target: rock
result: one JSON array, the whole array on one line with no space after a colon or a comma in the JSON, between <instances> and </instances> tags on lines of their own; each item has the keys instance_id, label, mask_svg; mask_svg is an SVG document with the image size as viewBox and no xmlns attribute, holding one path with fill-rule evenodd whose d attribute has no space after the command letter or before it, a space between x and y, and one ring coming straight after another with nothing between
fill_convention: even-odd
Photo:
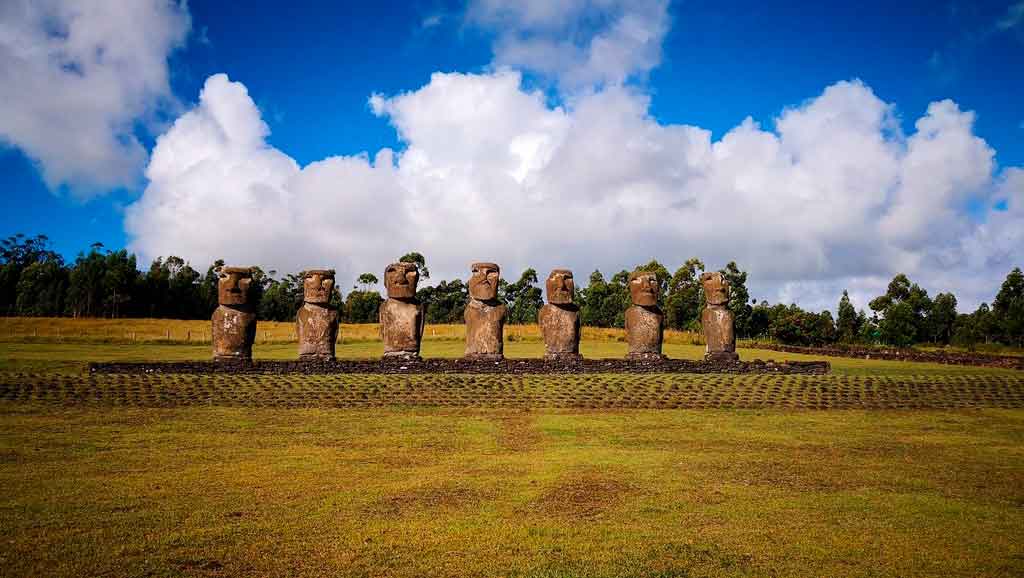
<instances>
[{"instance_id":1,"label":"rock","mask_svg":"<svg viewBox=\"0 0 1024 578\"><path fill-rule=\"evenodd\" d=\"M252 282L252 273L250 268L234 267L221 267L218 273L218 299L219 305L212 317L211 335L212 339L213 357L215 361L250 361L252 357L252 347L255 340L257 321L251 294Z\"/></svg>"},{"instance_id":2,"label":"rock","mask_svg":"<svg viewBox=\"0 0 1024 578\"><path fill-rule=\"evenodd\" d=\"M385 269L384 280L388 298L381 306L379 315L381 336L384 344L384 357L405 360L414 360L419 358L422 337L425 324L425 313L423 305L415 298L419 275L418 266L414 263L399 262L390 265Z\"/></svg>"}]
</instances>

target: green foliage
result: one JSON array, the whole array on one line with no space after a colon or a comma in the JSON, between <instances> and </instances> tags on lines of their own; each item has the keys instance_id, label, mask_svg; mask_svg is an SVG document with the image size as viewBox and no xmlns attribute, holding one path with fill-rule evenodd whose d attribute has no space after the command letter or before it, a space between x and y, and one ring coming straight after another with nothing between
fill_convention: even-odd
<instances>
[{"instance_id":1,"label":"green foliage","mask_svg":"<svg viewBox=\"0 0 1024 578\"><path fill-rule=\"evenodd\" d=\"M384 300L377 291L351 291L345 303L343 313L345 322L352 323L377 323L379 320L379 309Z\"/></svg>"},{"instance_id":2,"label":"green foliage","mask_svg":"<svg viewBox=\"0 0 1024 578\"><path fill-rule=\"evenodd\" d=\"M848 292L844 290L838 306L837 335L839 341L848 343L856 341L859 333L858 323L859 319L855 310L849 298Z\"/></svg>"},{"instance_id":3,"label":"green foliage","mask_svg":"<svg viewBox=\"0 0 1024 578\"><path fill-rule=\"evenodd\" d=\"M508 305L508 314L507 321L511 324L519 324L536 323L539 309L543 306L542 289L537 285L538 279L535 269L529 268L522 273L518 281L510 284L502 280L499 284L499 299Z\"/></svg>"},{"instance_id":4,"label":"green foliage","mask_svg":"<svg viewBox=\"0 0 1024 578\"><path fill-rule=\"evenodd\" d=\"M596 270L590 276L587 287L579 290L577 299L580 304L581 312L581 323L588 326L603 327L624 327L624 310L630 306L630 298L627 284L628 272L621 271L613 277L611 282L606 282L600 271Z\"/></svg>"},{"instance_id":5,"label":"green foliage","mask_svg":"<svg viewBox=\"0 0 1024 578\"><path fill-rule=\"evenodd\" d=\"M1014 268L1007 276L1000 289L993 304L993 311L998 316L998 320L1004 342L1024 347L1024 275L1020 268Z\"/></svg>"},{"instance_id":6,"label":"green foliage","mask_svg":"<svg viewBox=\"0 0 1024 578\"><path fill-rule=\"evenodd\" d=\"M939 293L932 302L932 306L928 318L928 324L930 331L930 340L935 343L944 344L949 344L952 338L957 317L957 298L951 293Z\"/></svg>"},{"instance_id":7,"label":"green foliage","mask_svg":"<svg viewBox=\"0 0 1024 578\"><path fill-rule=\"evenodd\" d=\"M433 287L422 287L417 292L417 299L426 306L426 322L434 324L463 323L464 308L468 302L468 287L460 278L450 281L442 281Z\"/></svg>"},{"instance_id":8,"label":"green foliage","mask_svg":"<svg viewBox=\"0 0 1024 578\"><path fill-rule=\"evenodd\" d=\"M66 269L56 260L46 260L28 265L21 273L17 287L17 297L16 308L19 315L34 316L58 316L63 313L64 305L63 300L67 290L68 276Z\"/></svg>"},{"instance_id":9,"label":"green foliage","mask_svg":"<svg viewBox=\"0 0 1024 578\"><path fill-rule=\"evenodd\" d=\"M885 315L880 324L881 337L885 343L901 347L906 347L914 343L918 320L912 305L905 301L899 301L888 306L885 310Z\"/></svg>"},{"instance_id":10,"label":"green foliage","mask_svg":"<svg viewBox=\"0 0 1024 578\"><path fill-rule=\"evenodd\" d=\"M362 291L367 291L370 285L375 285L380 281L374 274L366 272L368 273L363 273L358 276L357 281L362 287Z\"/></svg>"},{"instance_id":11,"label":"green foliage","mask_svg":"<svg viewBox=\"0 0 1024 578\"><path fill-rule=\"evenodd\" d=\"M303 295L303 278L301 274L290 274L279 280L269 279L259 300L258 313L260 319L276 321L293 321L296 313L302 303Z\"/></svg>"},{"instance_id":12,"label":"green foliage","mask_svg":"<svg viewBox=\"0 0 1024 578\"><path fill-rule=\"evenodd\" d=\"M915 342L923 342L934 338L935 334L933 329L936 325L929 318L933 308L933 303L926 291L915 283L911 283L907 276L901 273L896 275L888 286L886 294L876 298L869 303L869 307L882 317L879 327L882 341L891 345L907 346ZM946 309L939 314L943 319L939 330L947 335L951 332L952 317ZM945 297L943 307L949 307L950 301ZM952 301L953 309L955 316L955 296Z\"/></svg>"},{"instance_id":13,"label":"green foliage","mask_svg":"<svg viewBox=\"0 0 1024 578\"><path fill-rule=\"evenodd\" d=\"M664 307L667 326L673 329L684 330L689 328L700 319L702 290L699 277L705 268L704 262L696 258L691 258L678 268L669 281L667 294Z\"/></svg>"},{"instance_id":14,"label":"green foliage","mask_svg":"<svg viewBox=\"0 0 1024 578\"><path fill-rule=\"evenodd\" d=\"M399 262L417 263L420 275L424 279L430 278L429 270L426 265L424 256L418 252L410 252L399 258Z\"/></svg>"},{"instance_id":15,"label":"green foliage","mask_svg":"<svg viewBox=\"0 0 1024 578\"><path fill-rule=\"evenodd\" d=\"M837 332L831 312L816 313L805 311L794 304L787 307L780 304L768 309L767 313L769 320L769 333L780 342L788 345L819 346L833 343L837 337ZM765 304L757 306L763 308Z\"/></svg>"},{"instance_id":16,"label":"green foliage","mask_svg":"<svg viewBox=\"0 0 1024 578\"><path fill-rule=\"evenodd\" d=\"M721 272L730 284L729 309L733 312L735 319L735 331L737 337L751 337L755 335L751 321L753 311L750 302L751 298L746 287L747 273L739 269L735 262L730 261Z\"/></svg>"}]
</instances>

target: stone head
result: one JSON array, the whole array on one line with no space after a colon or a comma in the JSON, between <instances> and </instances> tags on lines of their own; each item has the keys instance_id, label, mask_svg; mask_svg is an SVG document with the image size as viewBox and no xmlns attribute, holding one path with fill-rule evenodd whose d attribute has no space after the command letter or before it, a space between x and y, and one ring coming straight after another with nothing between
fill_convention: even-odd
<instances>
[{"instance_id":1,"label":"stone head","mask_svg":"<svg viewBox=\"0 0 1024 578\"><path fill-rule=\"evenodd\" d=\"M329 303L331 297L335 286L335 271L328 269L321 269L319 270L308 270L303 273L304 302L312 304L325 304Z\"/></svg>"},{"instance_id":2,"label":"stone head","mask_svg":"<svg viewBox=\"0 0 1024 578\"><path fill-rule=\"evenodd\" d=\"M548 302L552 304L569 304L573 303L575 288L572 271L565 269L553 269L546 280L546 290Z\"/></svg>"},{"instance_id":3,"label":"stone head","mask_svg":"<svg viewBox=\"0 0 1024 578\"><path fill-rule=\"evenodd\" d=\"M648 306L657 306L660 291L660 286L658 282L656 274L652 272L637 270L630 274L628 279L629 288L633 305Z\"/></svg>"},{"instance_id":4,"label":"stone head","mask_svg":"<svg viewBox=\"0 0 1024 578\"><path fill-rule=\"evenodd\" d=\"M491 301L496 299L500 277L500 269L497 264L491 263L472 263L471 268L472 273L468 283L469 291L471 298L483 301Z\"/></svg>"},{"instance_id":5,"label":"stone head","mask_svg":"<svg viewBox=\"0 0 1024 578\"><path fill-rule=\"evenodd\" d=\"M248 305L250 300L252 283L252 269L245 267L221 267L218 271L218 302L222 305Z\"/></svg>"},{"instance_id":6,"label":"stone head","mask_svg":"<svg viewBox=\"0 0 1024 578\"><path fill-rule=\"evenodd\" d=\"M419 276L418 266L416 263L402 262L397 262L387 266L384 275L384 282L388 297L396 299L410 299L415 297Z\"/></svg>"},{"instance_id":7,"label":"stone head","mask_svg":"<svg viewBox=\"0 0 1024 578\"><path fill-rule=\"evenodd\" d=\"M719 271L703 273L700 278L704 291L707 304L712 305L723 305L728 304L730 283Z\"/></svg>"}]
</instances>

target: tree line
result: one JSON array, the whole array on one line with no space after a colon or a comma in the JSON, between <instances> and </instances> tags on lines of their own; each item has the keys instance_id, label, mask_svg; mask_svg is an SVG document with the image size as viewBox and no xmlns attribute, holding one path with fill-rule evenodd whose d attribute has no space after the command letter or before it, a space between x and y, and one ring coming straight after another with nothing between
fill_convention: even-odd
<instances>
[{"instance_id":1,"label":"tree line","mask_svg":"<svg viewBox=\"0 0 1024 578\"><path fill-rule=\"evenodd\" d=\"M0 313L9 316L135 317L208 319L217 305L218 259L202 273L175 255L154 260L145 272L138 269L135 256L122 249L111 252L98 243L69 263L52 249L46 236L27 237L19 234L0 241ZM730 307L734 314L736 333L740 338L769 338L788 344L820 346L838 343L888 344L905 347L916 343L953 344L970 348L985 342L1024 346L1024 275L1018 267L1009 273L991 305L984 303L973 313L958 313L955 295L941 292L931 299L928 292L902 274L896 275L885 293L869 302L870 313L855 310L844 290L834 318L831 311L811 312L794 305L774 304L752 299L746 287L747 274L731 261L721 271L731 285ZM636 268L654 273L661 287L660 305L669 329L699 331L704 297L699 277L706 269L701 259L690 258L672 272L655 259ZM578 283L577 298L583 325L599 327L624 327L624 311L629 307L628 270L619 271L608 279L596 269L584 284ZM291 321L302 302L302 273L281 273L254 268L253 275L258 315L264 320ZM428 324L463 323L463 311L469 300L467 284L460 278L420 287L416 295L425 305ZM534 323L543 304L541 281L535 269L527 268L513 283L502 278L498 295L508 306L509 324ZM331 303L339 309L343 323L375 323L384 297L374 288L380 281L373 273L363 273L345 297L337 289ZM423 278L430 279L424 255L412 251L399 260L418 263Z\"/></svg>"}]
</instances>

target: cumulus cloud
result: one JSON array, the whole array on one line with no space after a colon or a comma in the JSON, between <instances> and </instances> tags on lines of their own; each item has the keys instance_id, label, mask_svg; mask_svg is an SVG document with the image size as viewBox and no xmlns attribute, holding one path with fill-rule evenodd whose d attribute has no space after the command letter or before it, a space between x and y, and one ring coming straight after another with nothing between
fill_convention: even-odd
<instances>
[{"instance_id":1,"label":"cumulus cloud","mask_svg":"<svg viewBox=\"0 0 1024 578\"><path fill-rule=\"evenodd\" d=\"M19 148L39 165L46 184L52 189L67 185L76 195L84 197L120 187L138 186L148 154L136 136L136 126L153 121L153 112L176 102L169 89L167 58L171 51L183 43L191 23L186 7L167 0L91 0L87 3L61 0L10 0L0 3L0 127L0 143Z\"/></svg>"},{"instance_id":2,"label":"cumulus cloud","mask_svg":"<svg viewBox=\"0 0 1024 578\"><path fill-rule=\"evenodd\" d=\"M662 41L669 28L668 0L473 0L468 7L467 19L470 23L495 32L494 59L496 65L533 71L558 83L563 90L572 92L597 86L622 84L631 78L645 74L660 63Z\"/></svg>"},{"instance_id":3,"label":"cumulus cloud","mask_svg":"<svg viewBox=\"0 0 1024 578\"><path fill-rule=\"evenodd\" d=\"M371 111L394 125L405 150L329 158L303 167L265 141L269 130L243 86L220 75L209 78L196 105L159 138L146 173L150 181L141 199L127 210L126 225L134 249L145 259L174 253L200 265L218 257L290 272L313 266L335 266L344 282L365 271L378 271L407 250L425 253L435 278L464 277L471 260L496 260L511 278L530 265L542 274L552 267L569 266L583 279L597 267L607 274L656 257L671 268L696 255L716 269L733 259L750 272L754 296L833 308L844 286L861 306L882 289L895 272L904 272L933 291L955 290L963 306L989 299L1016 257L1024 227L1024 171L1012 167L996 173L992 149L973 133L973 114L948 101L932 103L906 136L900 131L894 109L859 81L838 82L802 104L782 111L772 127L761 127L749 117L716 141L700 127L662 124L650 117L648 96L627 86L610 86L576 98L569 107L550 106L542 93L525 90L519 72L501 70L487 74L434 74L428 84L412 92L370 98ZM963 209L968 202L990 207L979 221Z\"/></svg>"}]
</instances>

